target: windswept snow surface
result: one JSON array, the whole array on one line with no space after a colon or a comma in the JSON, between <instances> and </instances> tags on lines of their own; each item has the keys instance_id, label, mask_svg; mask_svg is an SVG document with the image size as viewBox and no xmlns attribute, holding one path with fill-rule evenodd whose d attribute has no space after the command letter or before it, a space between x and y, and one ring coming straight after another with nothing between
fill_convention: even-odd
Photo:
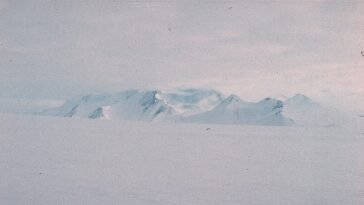
<instances>
[{"instance_id":1,"label":"windswept snow surface","mask_svg":"<svg viewBox=\"0 0 364 205\"><path fill-rule=\"evenodd\" d=\"M211 205L215 204L298 205L315 205L320 204L341 205L345 204L356 205L364 205L364 125L360 128L338 128L330 127L322 128L213 125L162 123L150 122L89 120L78 118L65 118L0 115L0 204L25 205L38 205L61 204L75 205L124 204L133 205L168 204Z\"/></svg>"}]
</instances>

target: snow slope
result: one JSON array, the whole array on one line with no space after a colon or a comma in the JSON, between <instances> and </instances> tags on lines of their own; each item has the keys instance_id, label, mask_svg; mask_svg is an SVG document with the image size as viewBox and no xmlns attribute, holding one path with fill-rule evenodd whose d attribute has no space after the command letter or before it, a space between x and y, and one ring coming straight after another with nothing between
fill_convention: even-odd
<instances>
[{"instance_id":1,"label":"snow slope","mask_svg":"<svg viewBox=\"0 0 364 205\"><path fill-rule=\"evenodd\" d=\"M309 205L320 204L341 205L345 204L356 205L364 205L364 134L364 127L359 129L290 127L209 125L122 121L98 121L75 118L63 118L24 116L0 116L0 204L23 205L41 205L58 204L77 205L122 204L135 205L166 204L212 205L216 204L295 205Z\"/></svg>"}]
</instances>

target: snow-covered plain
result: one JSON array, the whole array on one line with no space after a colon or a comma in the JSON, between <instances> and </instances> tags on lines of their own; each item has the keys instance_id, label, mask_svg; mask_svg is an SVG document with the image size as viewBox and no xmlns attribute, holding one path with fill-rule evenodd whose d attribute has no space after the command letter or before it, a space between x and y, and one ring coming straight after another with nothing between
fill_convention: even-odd
<instances>
[{"instance_id":1,"label":"snow-covered plain","mask_svg":"<svg viewBox=\"0 0 364 205\"><path fill-rule=\"evenodd\" d=\"M364 127L286 127L216 125L184 124L150 122L90 120L86 119L12 115L0 115L0 204L25 204L29 205L70 204L142 204L194 204L202 205L223 204L316 205L360 205L364 204Z\"/></svg>"}]
</instances>

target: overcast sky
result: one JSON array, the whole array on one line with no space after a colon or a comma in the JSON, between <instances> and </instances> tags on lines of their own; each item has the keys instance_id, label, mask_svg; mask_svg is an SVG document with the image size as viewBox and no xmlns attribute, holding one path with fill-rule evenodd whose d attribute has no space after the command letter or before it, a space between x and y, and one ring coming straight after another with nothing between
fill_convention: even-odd
<instances>
[{"instance_id":1,"label":"overcast sky","mask_svg":"<svg viewBox=\"0 0 364 205\"><path fill-rule=\"evenodd\" d=\"M268 96L289 96L299 92L322 101L354 109L364 109L364 57L360 54L364 47L364 1L339 0L321 1L266 0L258 1L145 1L30 1L0 0L0 104L13 104L14 100L23 103L34 102L38 105L51 104L74 95L107 91L111 92L135 88L151 88L168 89L178 87L212 87L227 93L234 93L246 100L256 100Z\"/></svg>"}]
</instances>

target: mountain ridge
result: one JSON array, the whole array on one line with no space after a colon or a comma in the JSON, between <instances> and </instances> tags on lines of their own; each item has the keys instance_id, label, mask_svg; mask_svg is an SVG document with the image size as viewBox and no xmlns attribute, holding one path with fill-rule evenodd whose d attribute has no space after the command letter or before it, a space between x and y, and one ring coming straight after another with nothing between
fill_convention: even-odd
<instances>
[{"instance_id":1,"label":"mountain ridge","mask_svg":"<svg viewBox=\"0 0 364 205\"><path fill-rule=\"evenodd\" d=\"M158 121L177 122L200 123L264 125L275 126L311 125L328 126L338 124L340 116L337 110L326 108L303 94L297 94L284 100L267 97L257 102L248 102L243 100L238 96L233 94L227 95L213 89L204 89L188 88L164 91L154 89L132 90L128 90L111 94L96 94L80 96L75 97L68 100L61 106L57 108L46 110L40 114L67 117L78 117L94 119L104 119L111 120L115 119L145 121Z\"/></svg>"}]
</instances>

